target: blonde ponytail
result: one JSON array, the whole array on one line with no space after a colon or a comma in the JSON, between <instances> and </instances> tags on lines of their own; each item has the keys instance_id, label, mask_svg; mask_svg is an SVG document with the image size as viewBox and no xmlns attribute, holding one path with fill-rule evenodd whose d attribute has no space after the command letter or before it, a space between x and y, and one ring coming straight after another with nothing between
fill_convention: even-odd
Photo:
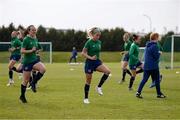
<instances>
[{"instance_id":1,"label":"blonde ponytail","mask_svg":"<svg viewBox=\"0 0 180 120\"><path fill-rule=\"evenodd\" d=\"M98 34L96 33L101 34L101 32L99 28L95 27L92 28L87 31L87 38L92 38L94 34Z\"/></svg>"}]
</instances>

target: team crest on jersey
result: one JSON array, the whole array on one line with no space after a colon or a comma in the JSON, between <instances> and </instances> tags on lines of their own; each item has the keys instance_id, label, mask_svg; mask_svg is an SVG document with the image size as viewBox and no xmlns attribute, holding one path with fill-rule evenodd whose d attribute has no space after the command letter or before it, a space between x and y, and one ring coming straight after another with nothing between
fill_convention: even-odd
<instances>
[{"instance_id":1,"label":"team crest on jersey","mask_svg":"<svg viewBox=\"0 0 180 120\"><path fill-rule=\"evenodd\" d=\"M25 67L25 70L28 70L28 67Z\"/></svg>"},{"instance_id":2,"label":"team crest on jersey","mask_svg":"<svg viewBox=\"0 0 180 120\"><path fill-rule=\"evenodd\" d=\"M88 69L88 72L91 72L91 69Z\"/></svg>"}]
</instances>

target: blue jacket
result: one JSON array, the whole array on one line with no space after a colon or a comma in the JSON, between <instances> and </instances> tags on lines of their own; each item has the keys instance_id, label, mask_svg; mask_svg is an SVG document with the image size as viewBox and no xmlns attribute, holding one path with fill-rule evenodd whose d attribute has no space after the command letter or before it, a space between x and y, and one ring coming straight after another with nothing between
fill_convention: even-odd
<instances>
[{"instance_id":1,"label":"blue jacket","mask_svg":"<svg viewBox=\"0 0 180 120\"><path fill-rule=\"evenodd\" d=\"M75 48L72 52L72 57L76 57L77 55L77 50Z\"/></svg>"},{"instance_id":2,"label":"blue jacket","mask_svg":"<svg viewBox=\"0 0 180 120\"><path fill-rule=\"evenodd\" d=\"M149 41L151 42L147 42L145 49L144 60L144 70L150 70L159 69L159 65L157 64L159 64L159 60L160 56L159 49L157 43L155 42Z\"/></svg>"}]
</instances>

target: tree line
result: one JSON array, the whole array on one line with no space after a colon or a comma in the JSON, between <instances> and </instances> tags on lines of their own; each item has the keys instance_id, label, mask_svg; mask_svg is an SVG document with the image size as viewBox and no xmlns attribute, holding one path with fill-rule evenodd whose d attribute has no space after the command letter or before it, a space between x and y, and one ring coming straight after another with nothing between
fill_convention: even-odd
<instances>
[{"instance_id":1,"label":"tree line","mask_svg":"<svg viewBox=\"0 0 180 120\"><path fill-rule=\"evenodd\" d=\"M40 42L52 42L53 50L54 51L71 51L72 49L72 47L76 47L78 51L81 51L84 45L84 44L87 40L87 36L86 31L77 30L71 29L64 30L52 28L46 28L41 25L37 28L37 37ZM100 39L102 42L102 51L122 51L124 42L123 39L123 34L128 31L126 31L122 28L116 27L118 28L108 29L103 29L101 30L102 34ZM8 42L11 40L11 36L10 36L12 31L20 29L26 29L21 25L20 25L16 28L12 22L8 27L2 26L0 26L0 42ZM142 37L141 47L144 47L149 38L150 33L143 36ZM163 44L167 38L168 37L174 34L173 32L168 32L167 34L162 36L162 39L161 44Z\"/></svg>"}]
</instances>

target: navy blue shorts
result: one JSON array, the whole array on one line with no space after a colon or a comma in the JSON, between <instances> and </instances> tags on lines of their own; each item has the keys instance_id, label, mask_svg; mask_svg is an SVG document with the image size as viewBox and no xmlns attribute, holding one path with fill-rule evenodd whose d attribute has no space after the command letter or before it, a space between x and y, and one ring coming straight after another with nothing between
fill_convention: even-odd
<instances>
[{"instance_id":1,"label":"navy blue shorts","mask_svg":"<svg viewBox=\"0 0 180 120\"><path fill-rule=\"evenodd\" d=\"M21 55L11 55L10 57L10 61L11 60L19 61L21 59Z\"/></svg>"},{"instance_id":2,"label":"navy blue shorts","mask_svg":"<svg viewBox=\"0 0 180 120\"><path fill-rule=\"evenodd\" d=\"M33 62L28 64L23 64L23 71L32 71L33 67L36 63L40 62L38 59Z\"/></svg>"},{"instance_id":3,"label":"navy blue shorts","mask_svg":"<svg viewBox=\"0 0 180 120\"><path fill-rule=\"evenodd\" d=\"M102 64L101 60L97 59L98 60L92 60L86 59L84 70L85 70L85 73L92 74L94 70L95 72L96 70L96 68L101 65L102 65Z\"/></svg>"},{"instance_id":4,"label":"navy blue shorts","mask_svg":"<svg viewBox=\"0 0 180 120\"><path fill-rule=\"evenodd\" d=\"M139 61L137 64L133 65L129 65L129 68L132 70L136 70L136 68L138 68L141 64L142 66L142 62Z\"/></svg>"},{"instance_id":5,"label":"navy blue shorts","mask_svg":"<svg viewBox=\"0 0 180 120\"><path fill-rule=\"evenodd\" d=\"M129 53L128 53L124 55L123 61L127 61L128 63L129 57Z\"/></svg>"}]
</instances>

